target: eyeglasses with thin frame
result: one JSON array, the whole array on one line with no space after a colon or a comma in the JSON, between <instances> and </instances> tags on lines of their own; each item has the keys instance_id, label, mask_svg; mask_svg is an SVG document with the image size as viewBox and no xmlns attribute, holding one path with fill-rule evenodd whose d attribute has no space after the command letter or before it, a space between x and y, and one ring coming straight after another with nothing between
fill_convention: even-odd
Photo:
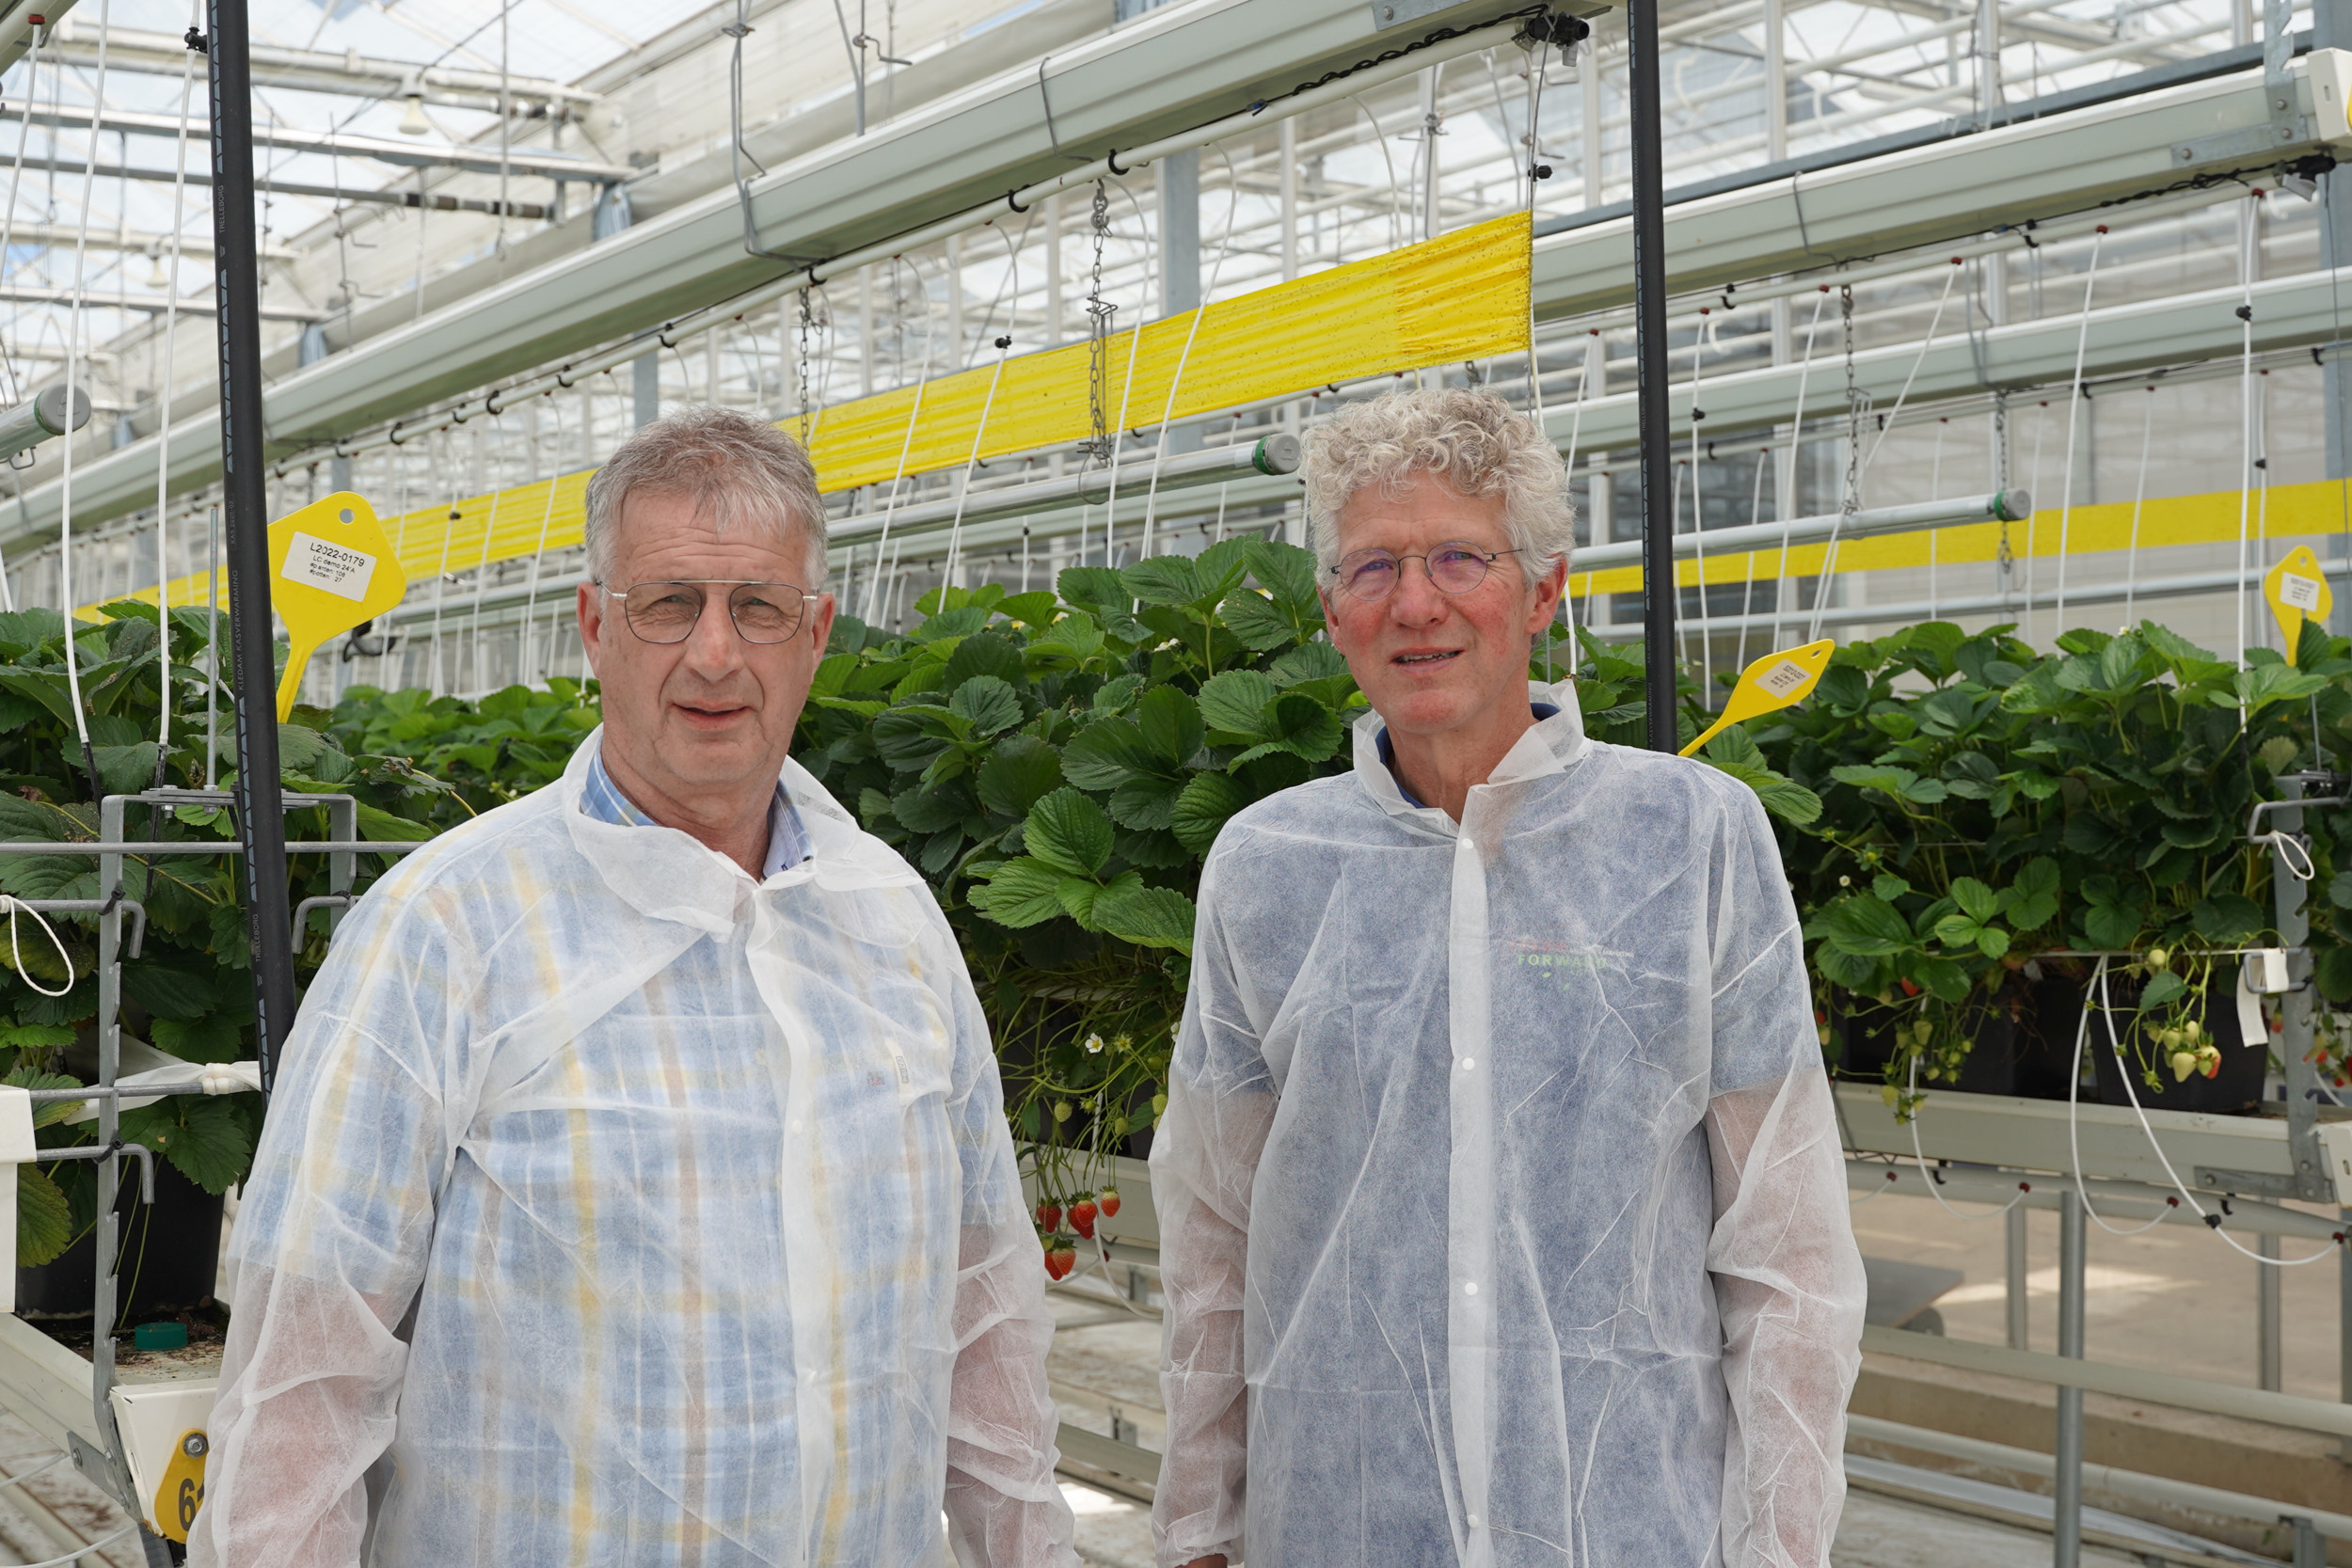
<instances>
[{"instance_id":1,"label":"eyeglasses with thin frame","mask_svg":"<svg viewBox=\"0 0 2352 1568\"><path fill-rule=\"evenodd\" d=\"M700 622L707 603L707 587L728 586L727 608L737 632L747 643L772 644L790 641L803 623L806 606L820 597L795 585L734 579L683 579L644 582L619 589L595 584L604 596L621 599L627 625L641 641L668 646L686 641Z\"/></svg>"},{"instance_id":2,"label":"eyeglasses with thin frame","mask_svg":"<svg viewBox=\"0 0 2352 1568\"><path fill-rule=\"evenodd\" d=\"M1426 555L1401 555L1375 547L1349 552L1334 566L1326 569L1339 587L1360 601L1376 602L1387 597L1402 578L1404 562L1421 560L1433 585L1453 595L1470 593L1485 580L1493 562L1506 555L1520 553L1517 548L1489 553L1465 542L1449 542L1434 547Z\"/></svg>"}]
</instances>

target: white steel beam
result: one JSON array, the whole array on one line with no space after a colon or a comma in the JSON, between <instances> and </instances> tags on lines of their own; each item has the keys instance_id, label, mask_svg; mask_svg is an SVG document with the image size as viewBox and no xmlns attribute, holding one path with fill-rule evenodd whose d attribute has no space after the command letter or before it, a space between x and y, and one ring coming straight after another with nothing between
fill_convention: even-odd
<instances>
[{"instance_id":1,"label":"white steel beam","mask_svg":"<svg viewBox=\"0 0 2352 1568\"><path fill-rule=\"evenodd\" d=\"M496 112L503 90L508 102L543 116L551 105L559 119L599 102L596 92L556 81L520 74L502 79L494 71L465 70L359 55L255 44L250 50L254 85L389 99L419 95L428 103ZM117 26L107 30L108 70L179 76L189 50L182 38L173 34ZM70 24L57 27L44 55L78 66L95 67L98 52L95 34Z\"/></svg>"},{"instance_id":2,"label":"white steel beam","mask_svg":"<svg viewBox=\"0 0 2352 1568\"><path fill-rule=\"evenodd\" d=\"M1687 292L1820 267L2038 221L2169 188L2194 177L2265 170L2306 153L2352 142L2345 104L2352 79L2352 52L2321 49L2292 65L2299 134L2280 140L2258 72L2217 78L1937 142L1931 145L1678 202L1670 191L1666 230L1669 286ZM1534 245L1534 288L1537 313L1551 318L1605 309L1630 300L1630 216L1614 216L1546 234Z\"/></svg>"},{"instance_id":3,"label":"white steel beam","mask_svg":"<svg viewBox=\"0 0 2352 1568\"><path fill-rule=\"evenodd\" d=\"M364 159L406 167L444 167L473 173L609 183L626 181L640 171L624 165L607 165L535 148L516 146L502 153L497 147L479 144L433 144L257 123L253 133L256 145L320 156ZM0 124L29 120L32 124L76 132L209 139L210 121L201 112L193 112L185 121L176 116L104 108L94 116L87 108L25 107L21 101L0 104Z\"/></svg>"}]
</instances>

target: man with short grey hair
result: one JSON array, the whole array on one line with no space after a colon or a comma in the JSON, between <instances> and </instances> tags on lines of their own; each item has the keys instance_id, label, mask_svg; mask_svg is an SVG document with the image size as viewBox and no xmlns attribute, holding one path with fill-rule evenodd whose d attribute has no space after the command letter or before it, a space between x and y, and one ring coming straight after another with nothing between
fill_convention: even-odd
<instances>
[{"instance_id":1,"label":"man with short grey hair","mask_svg":"<svg viewBox=\"0 0 2352 1568\"><path fill-rule=\"evenodd\" d=\"M389 874L351 911L298 1015L230 1246L241 1266L191 1562L249 1568L853 1565L1065 1568L1075 1561L1042 1366L1051 1325L986 1027L951 933L922 880L786 754L831 628L821 509L806 453L775 429L741 413L699 408L651 424L626 443L590 485L580 629L603 689L604 720L558 783L446 834Z\"/></svg>"},{"instance_id":2,"label":"man with short grey hair","mask_svg":"<svg viewBox=\"0 0 2352 1568\"><path fill-rule=\"evenodd\" d=\"M1797 918L1765 816L1748 787L1704 765L1588 740L1572 686L1530 681L1530 647L1557 613L1573 537L1565 470L1541 430L1493 396L1449 388L1356 404L1312 434L1305 473L1328 633L1371 708L1355 729L1355 772L1273 794L1230 819L1204 864L1187 1003L1151 1159L1164 1284L1166 1446L1153 1513L1161 1565L1456 1563L1483 1568L1824 1568L1842 1499L1842 1408L1858 1367L1863 1292L1832 1102L1817 1048Z\"/></svg>"}]
</instances>

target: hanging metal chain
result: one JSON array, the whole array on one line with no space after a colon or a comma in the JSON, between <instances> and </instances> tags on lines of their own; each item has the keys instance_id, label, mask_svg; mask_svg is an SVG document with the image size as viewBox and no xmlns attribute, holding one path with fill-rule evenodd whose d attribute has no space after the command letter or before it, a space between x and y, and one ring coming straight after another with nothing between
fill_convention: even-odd
<instances>
[{"instance_id":1,"label":"hanging metal chain","mask_svg":"<svg viewBox=\"0 0 2352 1568\"><path fill-rule=\"evenodd\" d=\"M813 416L813 402L811 383L811 337L817 323L810 288L804 287L799 291L799 314L797 325L797 404L801 440L805 444L811 434Z\"/></svg>"},{"instance_id":2,"label":"hanging metal chain","mask_svg":"<svg viewBox=\"0 0 2352 1568\"><path fill-rule=\"evenodd\" d=\"M1853 325L1853 296L1851 285L1840 285L1839 295L1847 402L1849 418L1847 467L1840 505L1840 518L1850 518L1860 510L1860 484L1863 425L1872 401L1856 381Z\"/></svg>"},{"instance_id":3,"label":"hanging metal chain","mask_svg":"<svg viewBox=\"0 0 2352 1568\"><path fill-rule=\"evenodd\" d=\"M1102 279L1104 245L1109 232L1107 186L1104 181L1097 180L1091 207L1092 263L1090 290L1086 307L1089 317L1090 438L1076 445L1079 454L1098 462L1109 462L1116 447L1108 424L1108 353L1112 321L1118 307L1103 297Z\"/></svg>"}]
</instances>

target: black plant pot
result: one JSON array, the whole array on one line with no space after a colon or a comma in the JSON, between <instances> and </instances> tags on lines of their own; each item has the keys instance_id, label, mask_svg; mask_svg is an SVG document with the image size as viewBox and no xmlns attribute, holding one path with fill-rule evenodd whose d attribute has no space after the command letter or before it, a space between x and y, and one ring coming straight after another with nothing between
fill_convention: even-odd
<instances>
[{"instance_id":1,"label":"black plant pot","mask_svg":"<svg viewBox=\"0 0 2352 1568\"><path fill-rule=\"evenodd\" d=\"M2031 990L2016 978L2006 981L1990 1002L1971 1007L1973 1044L1961 1065L1957 1082L1920 1075L1918 1086L1926 1092L1946 1091L2010 1096L2048 1097L2055 1082L2057 1096L2063 1097L2063 1063L2053 1065L2042 1033L2037 1030ZM1878 1081L1894 1051L1892 1025L1903 1013L1859 997L1849 999L1854 1009L1840 1016L1837 1026L1842 1044L1841 1075L1856 1080Z\"/></svg>"},{"instance_id":2,"label":"black plant pot","mask_svg":"<svg viewBox=\"0 0 2352 1568\"><path fill-rule=\"evenodd\" d=\"M124 1182L117 1203L119 1242L117 1290L119 1322L135 1323L191 1309L211 1301L216 1277L223 1206L222 1196L206 1193L166 1161L156 1161L154 1205L138 1204L136 1164L123 1163ZM29 1319L89 1318L93 1313L95 1238L87 1234L48 1264L17 1268L17 1315Z\"/></svg>"},{"instance_id":3,"label":"black plant pot","mask_svg":"<svg viewBox=\"0 0 2352 1568\"><path fill-rule=\"evenodd\" d=\"M2128 1010L2136 1006L2143 984L2137 977L2109 975L2106 988L2107 1002L2114 1010L2114 1040L2111 1044L2106 1018L2091 1016L2085 1049L2092 1063L2099 1099L2108 1105L2126 1106L2136 1101L2142 1108L2208 1114L2236 1112L2259 1105L2269 1058L2267 1037L2249 1044L2244 1039L2235 999L2235 973L2232 970L2227 983L2217 980L2185 1013L2201 1022L2220 1053L2220 1069L2211 1080L2195 1071L2185 1081L2175 1080L2149 1021L2136 1019ZM2158 1085L2150 1086L2137 1064L2143 1059L2155 1063ZM2122 1046L2122 1063L2117 1062L2117 1045ZM2123 1078L2127 1072L2131 1079L2128 1094Z\"/></svg>"}]
</instances>

